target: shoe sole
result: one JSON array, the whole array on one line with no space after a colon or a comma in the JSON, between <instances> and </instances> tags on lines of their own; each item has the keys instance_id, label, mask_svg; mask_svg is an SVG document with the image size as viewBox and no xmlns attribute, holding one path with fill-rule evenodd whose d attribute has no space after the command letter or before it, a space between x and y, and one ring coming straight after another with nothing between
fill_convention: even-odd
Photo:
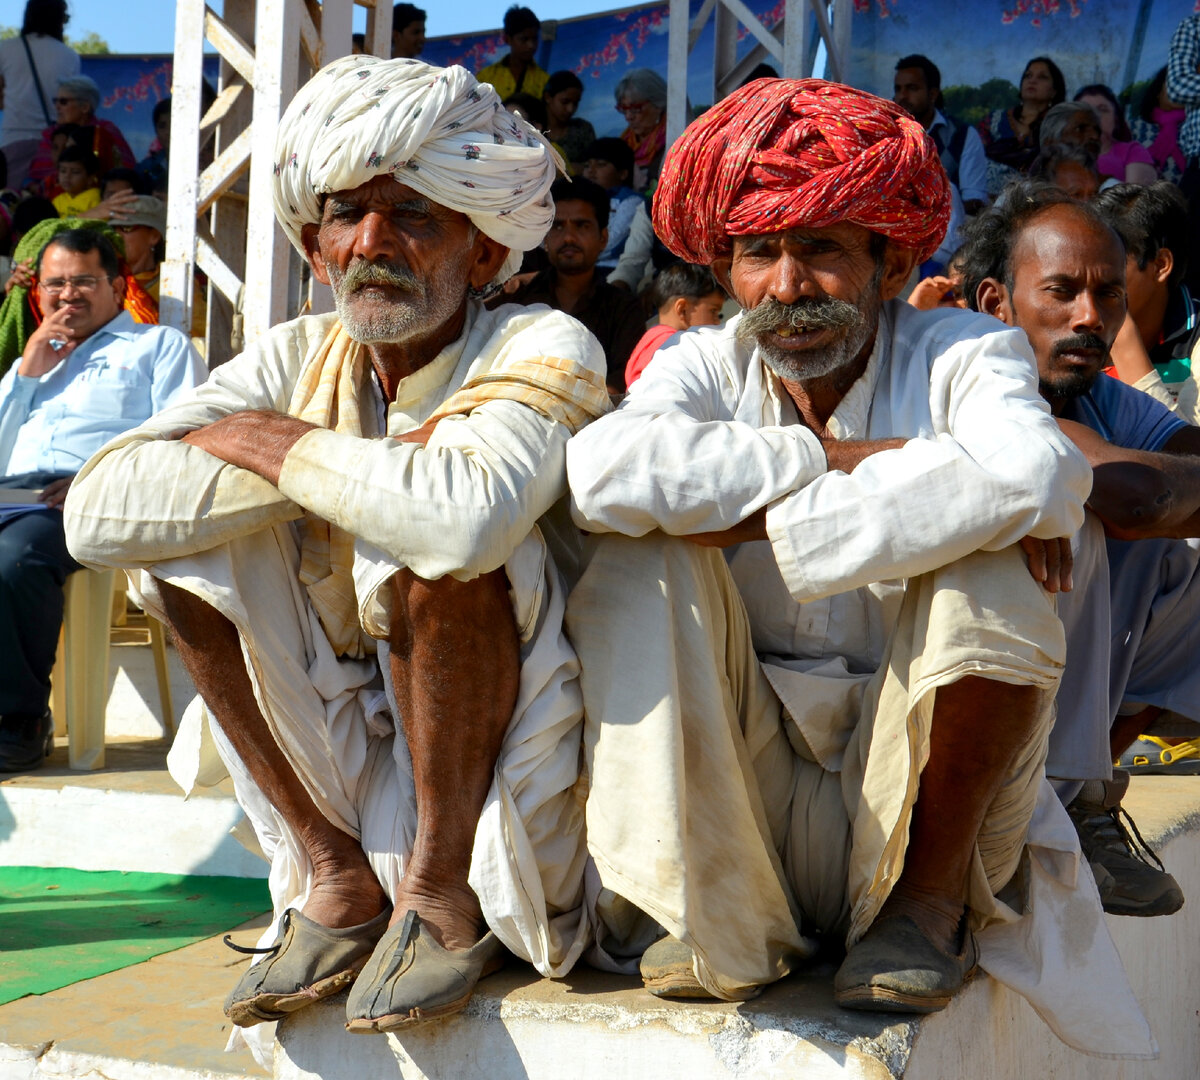
<instances>
[{"instance_id":1,"label":"shoe sole","mask_svg":"<svg viewBox=\"0 0 1200 1080\"><path fill-rule=\"evenodd\" d=\"M1153 904L1143 903L1132 903L1125 905L1110 899L1103 903L1103 909L1106 913L1124 917L1158 917L1171 915L1180 910L1184 903L1184 898L1182 894L1161 898Z\"/></svg>"},{"instance_id":2,"label":"shoe sole","mask_svg":"<svg viewBox=\"0 0 1200 1080\"><path fill-rule=\"evenodd\" d=\"M654 977L643 976L644 987L652 995L662 998L678 998L694 1000L719 1000L702 986L691 972L673 972L665 975Z\"/></svg>"},{"instance_id":3,"label":"shoe sole","mask_svg":"<svg viewBox=\"0 0 1200 1080\"><path fill-rule=\"evenodd\" d=\"M876 985L857 986L834 992L834 999L839 1006L850 1010L928 1014L943 1010L957 993L979 971L976 965L964 975L962 984L956 990L936 995L920 995Z\"/></svg>"},{"instance_id":4,"label":"shoe sole","mask_svg":"<svg viewBox=\"0 0 1200 1080\"><path fill-rule=\"evenodd\" d=\"M352 985L366 961L365 955L361 963L318 981L308 987L287 995L263 994L235 1003L225 1013L234 1025L243 1028L280 1020L306 1006L330 996Z\"/></svg>"}]
</instances>

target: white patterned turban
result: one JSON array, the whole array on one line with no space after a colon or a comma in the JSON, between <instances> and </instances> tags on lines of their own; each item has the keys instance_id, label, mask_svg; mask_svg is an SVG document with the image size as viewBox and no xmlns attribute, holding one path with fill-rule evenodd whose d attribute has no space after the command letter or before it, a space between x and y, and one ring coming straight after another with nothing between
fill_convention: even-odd
<instances>
[{"instance_id":1,"label":"white patterned turban","mask_svg":"<svg viewBox=\"0 0 1200 1080\"><path fill-rule=\"evenodd\" d=\"M337 59L320 70L299 91L282 117L276 138L273 193L276 216L291 242L303 254L301 226L320 222L322 195L354 189L380 175L388 175L442 206L464 213L482 233L511 249L494 282L501 283L518 270L523 252L539 245L551 225L554 211L549 192L562 159L533 127L504 109L495 90L461 67L437 68L416 60L354 55Z\"/></svg>"}]
</instances>

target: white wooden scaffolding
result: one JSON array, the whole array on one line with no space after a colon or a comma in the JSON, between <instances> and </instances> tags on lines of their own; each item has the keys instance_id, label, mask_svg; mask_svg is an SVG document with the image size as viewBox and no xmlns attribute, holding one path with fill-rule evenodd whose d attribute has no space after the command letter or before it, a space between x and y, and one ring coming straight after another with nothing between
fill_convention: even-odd
<instances>
[{"instance_id":1,"label":"white wooden scaffolding","mask_svg":"<svg viewBox=\"0 0 1200 1080\"><path fill-rule=\"evenodd\" d=\"M770 63L785 79L811 76L819 44L824 44L826 77L839 80L847 69L854 0L785 0L784 19L770 31L741 0L705 0L694 21L690 19L689 0L669 0L668 144L681 134L688 121L687 108L688 71L693 50L707 22L714 14L713 102L719 101L739 85L758 63ZM741 24L758 43L741 61L737 60L737 30Z\"/></svg>"},{"instance_id":2,"label":"white wooden scaffolding","mask_svg":"<svg viewBox=\"0 0 1200 1080\"><path fill-rule=\"evenodd\" d=\"M275 221L271 199L272 153L278 121L297 89L324 63L350 52L354 5L367 8L366 51L390 57L392 0L225 0L219 16L202 0L177 0L166 253L161 275L160 322L185 330L191 325L193 274L197 267L208 277L207 361L211 368L235 355L245 342L293 316L310 300L314 311L328 309L328 290L312 290L300 262ZM206 107L202 68L206 41L220 56L216 98Z\"/></svg>"}]
</instances>

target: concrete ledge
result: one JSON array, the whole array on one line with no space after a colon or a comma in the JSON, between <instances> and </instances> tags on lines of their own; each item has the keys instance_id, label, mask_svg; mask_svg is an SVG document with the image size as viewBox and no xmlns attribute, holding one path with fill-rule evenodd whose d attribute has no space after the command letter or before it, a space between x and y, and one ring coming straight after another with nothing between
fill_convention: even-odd
<instances>
[{"instance_id":1,"label":"concrete ledge","mask_svg":"<svg viewBox=\"0 0 1200 1080\"><path fill-rule=\"evenodd\" d=\"M244 847L230 834L244 819L228 781L186 800L163 766L168 743L163 740L115 740L106 744L107 768L89 773L67 770L64 739L47 764L35 772L10 776L0 781L0 865L68 866L85 870L112 870L266 878L267 862Z\"/></svg>"},{"instance_id":2,"label":"concrete ledge","mask_svg":"<svg viewBox=\"0 0 1200 1080\"><path fill-rule=\"evenodd\" d=\"M1108 1061L1082 1054L1062 1044L1023 1000L989 978L975 979L943 1013L924 1018L845 1012L832 1003L832 966L818 967L773 986L758 1000L738 1005L664 1002L650 996L634 981L579 968L563 981L540 980L528 966L514 965L483 983L464 1014L396 1036L351 1036L343 1030L345 994L307 1009L279 1026L275 1065L276 1080L352 1080L398 1077L408 1080L596 1080L774 1078L893 1080L994 1080L1049 1076L1059 1080L1192 1080L1200 1071L1200 1024L1200 778L1146 777L1135 782L1125 804L1191 900L1177 916L1155 919L1106 917L1138 996L1162 1049L1159 1061Z\"/></svg>"}]
</instances>

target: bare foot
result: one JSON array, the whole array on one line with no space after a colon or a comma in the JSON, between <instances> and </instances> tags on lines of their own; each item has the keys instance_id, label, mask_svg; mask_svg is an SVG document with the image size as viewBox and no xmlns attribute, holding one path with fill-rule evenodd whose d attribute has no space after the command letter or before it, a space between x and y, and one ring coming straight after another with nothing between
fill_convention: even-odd
<instances>
[{"instance_id":1,"label":"bare foot","mask_svg":"<svg viewBox=\"0 0 1200 1080\"><path fill-rule=\"evenodd\" d=\"M468 886L431 888L415 878L410 868L402 882L395 898L391 924L399 922L409 910L416 910L423 925L443 948L454 950L465 950L475 945L481 937L482 917L478 899Z\"/></svg>"},{"instance_id":2,"label":"bare foot","mask_svg":"<svg viewBox=\"0 0 1200 1080\"><path fill-rule=\"evenodd\" d=\"M306 917L323 926L335 929L347 928L370 921L388 906L387 897L374 874L364 862L362 867L339 867L335 870L317 871L311 893L302 910Z\"/></svg>"}]
</instances>

